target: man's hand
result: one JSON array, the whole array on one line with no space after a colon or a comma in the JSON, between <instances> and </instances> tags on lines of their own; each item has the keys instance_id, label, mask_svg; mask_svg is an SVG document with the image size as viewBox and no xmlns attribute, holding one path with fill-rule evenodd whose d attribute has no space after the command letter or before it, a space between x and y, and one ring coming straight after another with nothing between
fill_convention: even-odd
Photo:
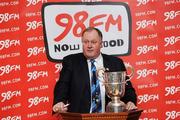
<instances>
[{"instance_id":1,"label":"man's hand","mask_svg":"<svg viewBox=\"0 0 180 120\"><path fill-rule=\"evenodd\" d=\"M137 109L137 107L133 102L129 101L126 105L126 109L129 111L130 110Z\"/></svg>"},{"instance_id":2,"label":"man's hand","mask_svg":"<svg viewBox=\"0 0 180 120\"><path fill-rule=\"evenodd\" d=\"M56 112L67 112L69 104L65 104L62 102L60 102L56 104L53 106L53 111Z\"/></svg>"}]
</instances>

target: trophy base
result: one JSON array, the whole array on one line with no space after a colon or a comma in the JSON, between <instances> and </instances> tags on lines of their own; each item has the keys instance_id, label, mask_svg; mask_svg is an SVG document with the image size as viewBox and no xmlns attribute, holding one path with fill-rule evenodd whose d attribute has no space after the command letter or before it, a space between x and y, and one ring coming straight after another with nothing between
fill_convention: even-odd
<instances>
[{"instance_id":1,"label":"trophy base","mask_svg":"<svg viewBox=\"0 0 180 120\"><path fill-rule=\"evenodd\" d=\"M110 101L106 107L106 112L115 112L113 113L124 112L125 110L125 103L121 101L115 102L111 101L111 103Z\"/></svg>"}]
</instances>

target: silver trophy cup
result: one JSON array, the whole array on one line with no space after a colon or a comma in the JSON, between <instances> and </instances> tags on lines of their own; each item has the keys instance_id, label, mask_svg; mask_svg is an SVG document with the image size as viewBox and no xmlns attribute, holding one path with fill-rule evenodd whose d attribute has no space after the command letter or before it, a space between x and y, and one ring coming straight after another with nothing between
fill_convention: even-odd
<instances>
[{"instance_id":1,"label":"silver trophy cup","mask_svg":"<svg viewBox=\"0 0 180 120\"><path fill-rule=\"evenodd\" d=\"M125 94L125 90L126 82L130 80L132 77L134 73L134 70L132 66L128 65L126 65L126 68L130 68L131 72L130 76L129 74L128 76L126 71L109 72L107 72L103 71L103 75L102 73L99 73L99 75L103 76L104 81L105 89L107 96L111 98L112 101L109 102L106 107L106 112L116 112L114 113L125 111L125 103L120 100L124 95Z\"/></svg>"}]
</instances>

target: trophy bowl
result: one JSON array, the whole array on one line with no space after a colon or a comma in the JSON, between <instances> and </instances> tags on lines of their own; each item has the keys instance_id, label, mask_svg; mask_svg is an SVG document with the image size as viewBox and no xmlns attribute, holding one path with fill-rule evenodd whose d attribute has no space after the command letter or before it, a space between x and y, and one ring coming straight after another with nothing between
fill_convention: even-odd
<instances>
[{"instance_id":1,"label":"trophy bowl","mask_svg":"<svg viewBox=\"0 0 180 120\"><path fill-rule=\"evenodd\" d=\"M116 112L121 112L125 111L125 104L124 102L120 100L124 95L125 94L125 90L126 82L130 80L132 77L134 73L134 70L132 66L128 65L128 67L126 64L126 68L130 68L131 72L130 76L129 74L128 76L126 71L120 71L112 72L106 71L101 69L99 72L99 78L104 80L103 81L103 82L105 86L105 90L108 97L111 98L112 101L109 102L106 107L106 112L113 112L118 113Z\"/></svg>"},{"instance_id":2,"label":"trophy bowl","mask_svg":"<svg viewBox=\"0 0 180 120\"><path fill-rule=\"evenodd\" d=\"M107 104L106 109L107 112L121 112L125 110L125 103L120 100L120 98L124 96L125 91L126 77L126 72L124 71L121 71L117 72L105 72L104 75L104 79L105 79L104 83L107 96L111 98L112 101Z\"/></svg>"}]
</instances>

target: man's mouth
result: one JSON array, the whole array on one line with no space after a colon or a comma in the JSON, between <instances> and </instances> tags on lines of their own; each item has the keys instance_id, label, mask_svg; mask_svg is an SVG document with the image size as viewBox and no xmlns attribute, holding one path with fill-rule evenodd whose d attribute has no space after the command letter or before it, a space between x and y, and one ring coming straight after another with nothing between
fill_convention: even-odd
<instances>
[{"instance_id":1,"label":"man's mouth","mask_svg":"<svg viewBox=\"0 0 180 120\"><path fill-rule=\"evenodd\" d=\"M93 52L93 50L86 50L89 52Z\"/></svg>"}]
</instances>

